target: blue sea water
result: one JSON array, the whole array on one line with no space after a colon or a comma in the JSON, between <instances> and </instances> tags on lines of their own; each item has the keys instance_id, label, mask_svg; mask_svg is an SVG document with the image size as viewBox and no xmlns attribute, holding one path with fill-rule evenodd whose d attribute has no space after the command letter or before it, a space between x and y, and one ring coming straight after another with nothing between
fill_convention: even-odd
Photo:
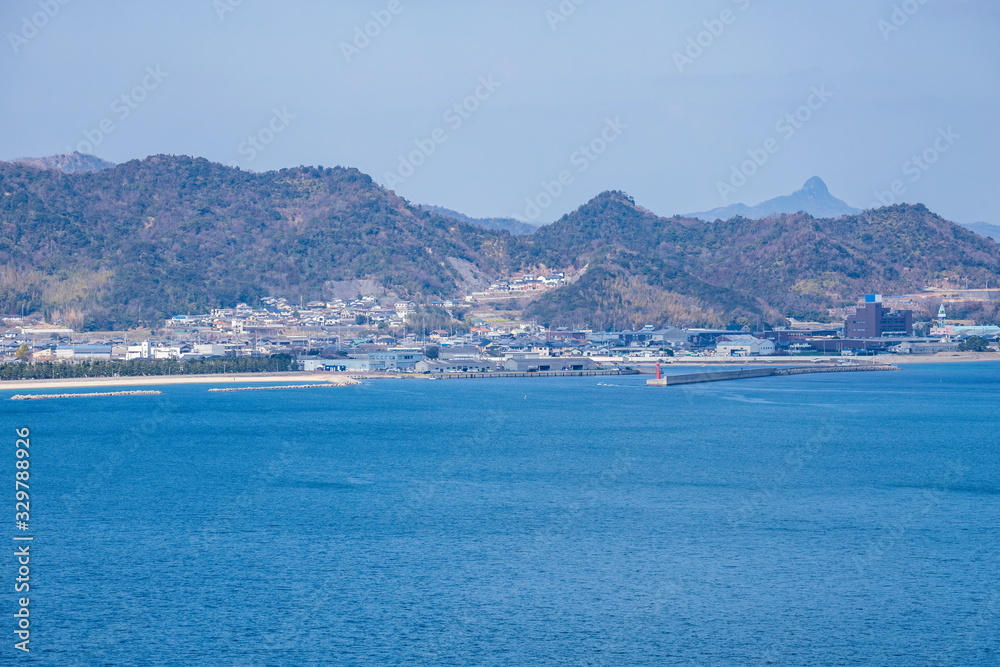
<instances>
[{"instance_id":1,"label":"blue sea water","mask_svg":"<svg viewBox=\"0 0 1000 667\"><path fill-rule=\"evenodd\" d=\"M825 374L648 389L641 377L368 382L349 388L207 393L205 385L163 386L163 396L1 402L10 479L14 477L14 426L32 428L32 661L46 665L1000 665L1000 608L998 402L1000 364L909 365L901 372ZM15 564L9 555L2 564L1 660L14 665Z\"/></svg>"}]
</instances>

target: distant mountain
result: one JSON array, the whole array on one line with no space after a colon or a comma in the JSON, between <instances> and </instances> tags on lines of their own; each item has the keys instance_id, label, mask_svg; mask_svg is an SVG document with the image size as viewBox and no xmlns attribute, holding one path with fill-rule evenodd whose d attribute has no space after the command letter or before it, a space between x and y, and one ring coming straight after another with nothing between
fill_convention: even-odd
<instances>
[{"instance_id":1,"label":"distant mountain","mask_svg":"<svg viewBox=\"0 0 1000 667\"><path fill-rule=\"evenodd\" d=\"M861 211L832 195L824 181L817 176L808 180L801 189L789 195L778 197L751 207L741 203L718 208L705 212L691 213L686 216L710 221L718 219L726 220L736 217L751 219L759 219L778 214L807 213L817 218L834 218L857 213Z\"/></svg>"},{"instance_id":2,"label":"distant mountain","mask_svg":"<svg viewBox=\"0 0 1000 667\"><path fill-rule=\"evenodd\" d=\"M1000 225L983 222L976 222L974 223L960 224L964 227L982 236L989 238L1000 243Z\"/></svg>"},{"instance_id":3,"label":"distant mountain","mask_svg":"<svg viewBox=\"0 0 1000 667\"><path fill-rule=\"evenodd\" d=\"M19 158L9 162L41 169L48 169L60 171L69 174L93 172L113 168L115 164L92 155L75 152L38 158Z\"/></svg>"},{"instance_id":4,"label":"distant mountain","mask_svg":"<svg viewBox=\"0 0 1000 667\"><path fill-rule=\"evenodd\" d=\"M512 218L473 218L447 208L422 204L420 207L443 217L449 218L487 229L507 231L514 235L528 235L533 233L537 230L538 226L522 222Z\"/></svg>"}]
</instances>

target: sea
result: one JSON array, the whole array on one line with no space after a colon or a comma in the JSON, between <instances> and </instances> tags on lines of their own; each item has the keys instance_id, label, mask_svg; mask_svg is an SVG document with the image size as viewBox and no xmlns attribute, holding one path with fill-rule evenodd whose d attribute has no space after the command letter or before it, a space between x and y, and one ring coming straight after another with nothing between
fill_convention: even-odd
<instances>
[{"instance_id":1,"label":"sea","mask_svg":"<svg viewBox=\"0 0 1000 667\"><path fill-rule=\"evenodd\" d=\"M0 391L8 494L7 553L0 564L0 663L52 665L906 665L1000 665L1000 363L908 364L899 372L833 373L656 388L644 386L647 376L457 380L370 380L352 387L209 393L206 385L163 385L162 395L13 401ZM30 428L30 528L14 528L15 428ZM17 537L30 536L30 593L14 593ZM30 596L30 655L15 648L19 597Z\"/></svg>"}]
</instances>

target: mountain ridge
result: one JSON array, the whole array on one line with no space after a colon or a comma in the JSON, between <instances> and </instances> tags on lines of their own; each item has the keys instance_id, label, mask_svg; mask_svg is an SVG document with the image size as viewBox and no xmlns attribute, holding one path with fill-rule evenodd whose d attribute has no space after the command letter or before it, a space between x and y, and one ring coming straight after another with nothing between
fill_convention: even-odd
<instances>
[{"instance_id":1,"label":"mountain ridge","mask_svg":"<svg viewBox=\"0 0 1000 667\"><path fill-rule=\"evenodd\" d=\"M984 237L989 238L1000 243L1000 225L992 223L982 222L975 222L973 223L957 223L962 226Z\"/></svg>"},{"instance_id":2,"label":"mountain ridge","mask_svg":"<svg viewBox=\"0 0 1000 667\"><path fill-rule=\"evenodd\" d=\"M517 220L513 218L496 217L490 218L474 218L448 208L432 205L420 205L419 207L441 216L461 221L479 227L501 231L507 231L516 236L533 234L539 226Z\"/></svg>"},{"instance_id":3,"label":"mountain ridge","mask_svg":"<svg viewBox=\"0 0 1000 667\"><path fill-rule=\"evenodd\" d=\"M66 154L59 154L36 158L18 158L8 162L14 164L19 164L40 169L48 169L60 171L68 174L93 172L113 168L116 164L91 155L74 151Z\"/></svg>"},{"instance_id":4,"label":"mountain ridge","mask_svg":"<svg viewBox=\"0 0 1000 667\"><path fill-rule=\"evenodd\" d=\"M0 313L37 312L80 328L121 327L272 296L310 300L362 292L425 301L442 297L456 298L485 287L493 280L526 272L570 270L579 279L522 304L525 314L547 325L602 327L653 324L718 327L735 319L778 325L786 317L816 320L870 292L908 293L942 281L1000 282L1000 246L917 205L898 205L832 219L818 219L803 213L712 221L655 215L622 191L602 192L561 218L525 237L483 228L410 204L353 167L300 167L256 173L186 156L158 155L97 171L71 174L10 163L0 163Z\"/></svg>"}]
</instances>

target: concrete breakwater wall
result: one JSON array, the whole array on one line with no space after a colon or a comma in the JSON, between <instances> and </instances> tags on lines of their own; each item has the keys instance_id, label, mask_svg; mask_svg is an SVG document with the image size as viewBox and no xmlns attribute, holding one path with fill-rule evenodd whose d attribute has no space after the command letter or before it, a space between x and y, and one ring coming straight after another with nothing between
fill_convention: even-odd
<instances>
[{"instance_id":1,"label":"concrete breakwater wall","mask_svg":"<svg viewBox=\"0 0 1000 667\"><path fill-rule=\"evenodd\" d=\"M465 373L443 373L424 376L425 378L458 379L508 378L516 378L561 377L601 376L622 375L637 375L641 371L620 369L608 370L594 370L566 371L505 372ZM411 377L420 378L421 376L415 375Z\"/></svg>"},{"instance_id":2,"label":"concrete breakwater wall","mask_svg":"<svg viewBox=\"0 0 1000 667\"><path fill-rule=\"evenodd\" d=\"M157 390L134 390L132 391L106 392L74 393L58 394L20 394L12 396L9 400L30 400L47 399L66 398L89 397L124 396L145 395L158 395L163 393Z\"/></svg>"},{"instance_id":3,"label":"concrete breakwater wall","mask_svg":"<svg viewBox=\"0 0 1000 667\"><path fill-rule=\"evenodd\" d=\"M647 380L647 385L654 386L670 386L695 383L773 376L777 369L766 368L762 369L754 369L727 371L714 371L695 373L688 373L666 376L659 379L653 379Z\"/></svg>"},{"instance_id":4,"label":"concrete breakwater wall","mask_svg":"<svg viewBox=\"0 0 1000 667\"><path fill-rule=\"evenodd\" d=\"M787 368L775 370L774 375L779 376L813 373L840 372L861 372L884 371L896 371L901 370L900 367L893 365L868 365L862 366L857 366L814 367L800 368Z\"/></svg>"},{"instance_id":5,"label":"concrete breakwater wall","mask_svg":"<svg viewBox=\"0 0 1000 667\"><path fill-rule=\"evenodd\" d=\"M844 372L862 372L900 370L898 366L884 365L859 365L857 366L835 366L788 368L777 369L771 368L763 368L732 371L715 371L672 375L657 379L646 380L648 386L671 386L695 383L777 376L784 376L817 373Z\"/></svg>"},{"instance_id":6,"label":"concrete breakwater wall","mask_svg":"<svg viewBox=\"0 0 1000 667\"><path fill-rule=\"evenodd\" d=\"M287 389L314 388L339 387L361 384L361 382L350 378L345 378L344 381L314 384L305 384L257 387L213 388L206 390L209 392L222 392L253 391Z\"/></svg>"}]
</instances>

